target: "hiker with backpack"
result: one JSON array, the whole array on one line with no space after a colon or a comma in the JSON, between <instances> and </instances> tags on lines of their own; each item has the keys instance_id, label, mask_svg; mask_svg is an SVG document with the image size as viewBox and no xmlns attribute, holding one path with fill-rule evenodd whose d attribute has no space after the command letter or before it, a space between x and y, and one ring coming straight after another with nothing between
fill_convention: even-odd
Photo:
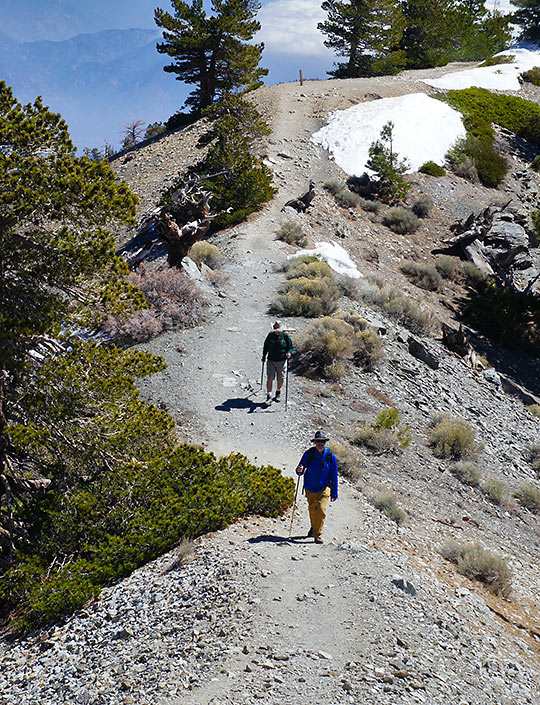
<instances>
[{"instance_id":1,"label":"hiker with backpack","mask_svg":"<svg viewBox=\"0 0 540 705\"><path fill-rule=\"evenodd\" d=\"M294 349L290 336L286 333L279 321L275 321L271 332L267 335L263 346L262 361L264 366L265 359L267 358L267 387L266 404L269 404L272 398L272 394L273 380L277 378L274 401L279 402L284 375L284 368L291 356Z\"/></svg>"},{"instance_id":2,"label":"hiker with backpack","mask_svg":"<svg viewBox=\"0 0 540 705\"><path fill-rule=\"evenodd\" d=\"M312 441L314 446L305 451L296 470L298 476L304 475L304 490L307 499L311 526L307 536L314 538L314 542L319 544L323 543L322 532L329 500L334 501L338 499L338 482L337 463L334 455L325 445L328 439L322 431L317 431Z\"/></svg>"}]
</instances>

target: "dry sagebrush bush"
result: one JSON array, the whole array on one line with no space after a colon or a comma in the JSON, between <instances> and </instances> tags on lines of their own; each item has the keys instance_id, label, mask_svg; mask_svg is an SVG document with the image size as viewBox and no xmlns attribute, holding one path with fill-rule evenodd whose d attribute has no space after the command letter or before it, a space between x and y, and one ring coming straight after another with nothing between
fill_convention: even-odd
<instances>
[{"instance_id":1,"label":"dry sagebrush bush","mask_svg":"<svg viewBox=\"0 0 540 705\"><path fill-rule=\"evenodd\" d=\"M460 266L460 262L459 258L443 255L437 258L435 262L435 269L439 272L440 276L453 282L459 276L461 268Z\"/></svg>"},{"instance_id":2,"label":"dry sagebrush bush","mask_svg":"<svg viewBox=\"0 0 540 705\"><path fill-rule=\"evenodd\" d=\"M347 188L343 188L335 194L335 199L338 204L343 207L351 209L359 207L362 203L363 199L357 194Z\"/></svg>"},{"instance_id":3,"label":"dry sagebrush bush","mask_svg":"<svg viewBox=\"0 0 540 705\"><path fill-rule=\"evenodd\" d=\"M223 263L225 258L217 246L214 245L205 241L200 241L193 244L188 253L188 255L199 267L203 263L212 269L218 269Z\"/></svg>"},{"instance_id":4,"label":"dry sagebrush bush","mask_svg":"<svg viewBox=\"0 0 540 705\"><path fill-rule=\"evenodd\" d=\"M414 284L420 288L431 291L436 291L442 288L442 280L440 275L434 267L425 264L412 261L406 261L400 264L400 269Z\"/></svg>"},{"instance_id":5,"label":"dry sagebrush bush","mask_svg":"<svg viewBox=\"0 0 540 705\"><path fill-rule=\"evenodd\" d=\"M450 467L450 472L462 483L474 487L479 486L481 479L481 474L477 466L471 462L464 461L456 463Z\"/></svg>"},{"instance_id":6,"label":"dry sagebrush bush","mask_svg":"<svg viewBox=\"0 0 540 705\"><path fill-rule=\"evenodd\" d=\"M328 191L334 195L341 191L345 188L345 183L338 179L331 179L324 183L324 188Z\"/></svg>"},{"instance_id":7,"label":"dry sagebrush bush","mask_svg":"<svg viewBox=\"0 0 540 705\"><path fill-rule=\"evenodd\" d=\"M460 544L454 541L450 541L441 547L441 555L447 560L457 565L458 571L470 579L484 583L492 593L508 597L511 593L511 571L503 558L485 549L480 544Z\"/></svg>"},{"instance_id":8,"label":"dry sagebrush bush","mask_svg":"<svg viewBox=\"0 0 540 705\"><path fill-rule=\"evenodd\" d=\"M540 445L532 445L527 452L527 460L530 464L536 475L540 477Z\"/></svg>"},{"instance_id":9,"label":"dry sagebrush bush","mask_svg":"<svg viewBox=\"0 0 540 705\"><path fill-rule=\"evenodd\" d=\"M466 285L477 289L485 283L487 278L486 275L471 262L462 262L462 270L464 282Z\"/></svg>"},{"instance_id":10,"label":"dry sagebrush bush","mask_svg":"<svg viewBox=\"0 0 540 705\"><path fill-rule=\"evenodd\" d=\"M401 206L397 206L389 209L383 218L383 224L397 234L410 234L415 232L418 228L420 224L419 218L411 211Z\"/></svg>"},{"instance_id":11,"label":"dry sagebrush bush","mask_svg":"<svg viewBox=\"0 0 540 705\"><path fill-rule=\"evenodd\" d=\"M325 278L334 279L334 273L330 266L324 261L317 259L316 260L307 262L303 261L299 261L293 267L288 269L286 273L287 279L304 278L312 279ZM294 261L295 257L291 262Z\"/></svg>"},{"instance_id":12,"label":"dry sagebrush bush","mask_svg":"<svg viewBox=\"0 0 540 705\"><path fill-rule=\"evenodd\" d=\"M403 523L406 517L406 513L402 509L398 507L396 499L393 493L388 490L381 490L369 498L370 503L390 519L400 525Z\"/></svg>"},{"instance_id":13,"label":"dry sagebrush bush","mask_svg":"<svg viewBox=\"0 0 540 705\"><path fill-rule=\"evenodd\" d=\"M480 484L480 488L494 504L501 504L505 495L505 487L503 482L497 478L493 477L489 477L481 480Z\"/></svg>"},{"instance_id":14,"label":"dry sagebrush bush","mask_svg":"<svg viewBox=\"0 0 540 705\"><path fill-rule=\"evenodd\" d=\"M410 428L408 425L402 425L400 419L398 409L394 407L379 412L374 422L367 422L355 432L352 442L357 445L363 446L378 454L388 453L392 453L396 454L407 448L411 441Z\"/></svg>"},{"instance_id":15,"label":"dry sagebrush bush","mask_svg":"<svg viewBox=\"0 0 540 705\"><path fill-rule=\"evenodd\" d=\"M531 483L523 483L513 494L517 501L524 507L536 514L540 513L540 489L535 485Z\"/></svg>"},{"instance_id":16,"label":"dry sagebrush bush","mask_svg":"<svg viewBox=\"0 0 540 705\"><path fill-rule=\"evenodd\" d=\"M422 193L415 199L411 207L413 213L420 218L426 218L433 206L433 202L431 198L428 194Z\"/></svg>"},{"instance_id":17,"label":"dry sagebrush bush","mask_svg":"<svg viewBox=\"0 0 540 705\"><path fill-rule=\"evenodd\" d=\"M429 443L435 456L441 458L459 459L464 458L473 458L479 451L478 445L475 441L475 432L468 422L463 419L447 415L443 415L439 420L435 419L435 423L430 433L429 439Z\"/></svg>"},{"instance_id":18,"label":"dry sagebrush bush","mask_svg":"<svg viewBox=\"0 0 540 705\"><path fill-rule=\"evenodd\" d=\"M208 305L208 300L188 276L176 268L166 267L162 269L153 268L142 263L137 270L128 275L128 281L142 290L149 308L139 311L126 319L110 316L102 327L103 331L115 341L126 344L147 340L167 330L192 326L200 322Z\"/></svg>"},{"instance_id":19,"label":"dry sagebrush bush","mask_svg":"<svg viewBox=\"0 0 540 705\"><path fill-rule=\"evenodd\" d=\"M307 238L300 225L291 221L286 221L276 233L276 238L287 243L287 244L296 245L303 247L307 244Z\"/></svg>"},{"instance_id":20,"label":"dry sagebrush bush","mask_svg":"<svg viewBox=\"0 0 540 705\"><path fill-rule=\"evenodd\" d=\"M271 311L282 316L294 316L317 317L329 314L335 309L336 302L340 295L339 288L333 280L326 277L318 279L302 277L289 280L278 288L278 294L271 304Z\"/></svg>"},{"instance_id":21,"label":"dry sagebrush bush","mask_svg":"<svg viewBox=\"0 0 540 705\"><path fill-rule=\"evenodd\" d=\"M527 411L537 418L540 418L540 404L532 404L528 406L526 406Z\"/></svg>"},{"instance_id":22,"label":"dry sagebrush bush","mask_svg":"<svg viewBox=\"0 0 540 705\"><path fill-rule=\"evenodd\" d=\"M391 318L414 333L422 335L430 333L434 328L434 318L432 314L423 310L411 299L405 296L398 290L384 285L383 281L375 277L369 276L358 280L357 286L358 296L368 303L378 307Z\"/></svg>"},{"instance_id":23,"label":"dry sagebrush bush","mask_svg":"<svg viewBox=\"0 0 540 705\"><path fill-rule=\"evenodd\" d=\"M350 448L334 442L331 442L326 445L332 452L335 455L340 475L348 478L352 480L357 480L361 477L360 462L357 456Z\"/></svg>"}]
</instances>

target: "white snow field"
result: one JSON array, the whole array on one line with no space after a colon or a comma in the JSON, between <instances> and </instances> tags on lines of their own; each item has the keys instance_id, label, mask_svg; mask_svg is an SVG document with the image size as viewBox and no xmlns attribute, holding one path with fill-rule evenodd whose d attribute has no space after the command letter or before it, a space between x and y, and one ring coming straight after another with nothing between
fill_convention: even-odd
<instances>
[{"instance_id":1,"label":"white snow field","mask_svg":"<svg viewBox=\"0 0 540 705\"><path fill-rule=\"evenodd\" d=\"M349 175L358 176L367 171L366 166L370 145L379 138L383 126L390 121L394 122L393 150L408 161L410 173L416 170L429 159L441 164L449 147L460 137L465 137L465 132L460 113L439 100L431 98L421 92L393 98L380 99L357 105L330 115L327 124L312 136L312 140L330 152L339 166Z\"/></svg>"},{"instance_id":2,"label":"white snow field","mask_svg":"<svg viewBox=\"0 0 540 705\"><path fill-rule=\"evenodd\" d=\"M478 87L493 90L511 90L516 91L520 90L521 85L518 79L519 74L536 66L540 66L540 51L523 48L510 48L498 54L515 55L513 63L460 71L444 75L437 79L423 79L423 82L433 87L443 89L463 89L471 87Z\"/></svg>"}]
</instances>

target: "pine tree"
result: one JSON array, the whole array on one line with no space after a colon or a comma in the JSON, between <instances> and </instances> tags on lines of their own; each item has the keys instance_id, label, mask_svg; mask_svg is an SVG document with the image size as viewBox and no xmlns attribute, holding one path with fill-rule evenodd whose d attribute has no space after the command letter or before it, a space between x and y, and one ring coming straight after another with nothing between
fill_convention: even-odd
<instances>
[{"instance_id":1,"label":"pine tree","mask_svg":"<svg viewBox=\"0 0 540 705\"><path fill-rule=\"evenodd\" d=\"M79 366L80 383L93 360L98 369L103 362L99 348L70 344L68 331L83 327L87 329L97 324L107 312L119 312L144 306L143 295L125 282L127 267L115 254L115 240L104 228L105 224L134 223L136 199L124 183L120 183L106 161L76 156L64 121L45 107L39 98L33 104L21 105L4 82L0 82L0 237L0 482L0 498L10 513L10 492L30 458L28 445L33 443L42 455L42 462L32 466L38 473L46 463L61 470L75 454L84 457L85 448L57 430L71 418L82 432L90 428L92 412L81 403L90 400L82 393L79 406L73 396L74 382L65 371L65 354L68 349L77 350L84 363ZM48 366L57 373L49 380L60 405L39 404L40 384L33 384ZM97 422L93 428L105 436L109 429ZM90 445L101 444L98 433L87 438ZM116 364L127 373L129 365L118 356ZM48 415L49 423L36 422L37 413ZM55 454L47 446L47 438L54 438ZM112 413L113 393L105 405ZM130 448L134 441L121 436Z\"/></svg>"},{"instance_id":2,"label":"pine tree","mask_svg":"<svg viewBox=\"0 0 540 705\"><path fill-rule=\"evenodd\" d=\"M503 15L496 10L492 12L487 10L482 0L461 0L453 3L454 6L450 14L450 24L453 28L452 50L450 58L453 60L468 61L485 59L502 50L507 46L512 36L509 26L511 17Z\"/></svg>"},{"instance_id":3,"label":"pine tree","mask_svg":"<svg viewBox=\"0 0 540 705\"><path fill-rule=\"evenodd\" d=\"M522 38L529 41L537 43L540 42L540 0L513 0L513 4L518 8L512 17L512 21L516 23L522 27Z\"/></svg>"},{"instance_id":4,"label":"pine tree","mask_svg":"<svg viewBox=\"0 0 540 705\"><path fill-rule=\"evenodd\" d=\"M370 146L368 160L365 166L376 174L373 186L373 193L381 201L391 203L396 203L405 198L410 188L410 184L403 178L403 174L408 170L408 162L402 158L394 151L393 142L394 123L390 121L383 126L379 139Z\"/></svg>"},{"instance_id":5,"label":"pine tree","mask_svg":"<svg viewBox=\"0 0 540 705\"><path fill-rule=\"evenodd\" d=\"M452 50L453 28L450 20L451 0L404 0L402 6L406 24L400 46L406 53L406 66L413 69L440 66L448 63Z\"/></svg>"},{"instance_id":6,"label":"pine tree","mask_svg":"<svg viewBox=\"0 0 540 705\"><path fill-rule=\"evenodd\" d=\"M328 47L335 50L338 56L347 57L347 62L338 63L333 71L328 72L331 76L340 77L371 76L397 73L405 65L405 54L398 46L403 34L405 23L399 3L393 0L324 0L322 7L327 13L329 19L318 24L318 28L327 38L323 43Z\"/></svg>"},{"instance_id":7,"label":"pine tree","mask_svg":"<svg viewBox=\"0 0 540 705\"><path fill-rule=\"evenodd\" d=\"M207 14L203 6L203 0L192 0L190 5L182 0L171 0L174 10L174 16L158 8L154 11L156 24L164 29L164 42L157 45L158 52L168 54L174 62L164 67L164 71L176 74L177 80L198 86L187 98L186 105L198 116L223 93L239 89L250 90L260 85L262 76L267 75L267 70L258 67L264 45L248 43L260 28L260 24L255 18L260 6L259 0L211 0L212 14Z\"/></svg>"}]
</instances>

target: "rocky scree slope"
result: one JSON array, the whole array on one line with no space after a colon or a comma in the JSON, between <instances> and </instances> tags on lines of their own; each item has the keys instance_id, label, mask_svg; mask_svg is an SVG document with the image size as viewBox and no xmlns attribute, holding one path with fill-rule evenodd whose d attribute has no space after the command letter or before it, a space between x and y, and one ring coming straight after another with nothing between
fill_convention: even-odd
<instances>
[{"instance_id":1,"label":"rocky scree slope","mask_svg":"<svg viewBox=\"0 0 540 705\"><path fill-rule=\"evenodd\" d=\"M183 437L219 452L242 451L259 462L272 463L290 473L315 428L322 427L336 440L347 446L357 426L393 405L411 428L412 444L400 455L373 455L356 449L357 469L354 479L342 481L339 501L331 507L322 548L305 539L306 511L301 497L289 543L289 519L242 521L219 533L200 538L186 561L175 551L135 572L130 578L102 592L101 599L61 625L19 643L1 646L0 702L173 703L404 703L505 704L538 703L540 636L538 613L540 542L537 517L510 500L495 506L478 489L461 484L450 471L450 463L434 458L427 444L427 428L432 412L448 412L468 420L484 447L477 462L483 474L498 477L510 488L534 477L524 455L538 435L538 420L528 413L520 399L505 392L498 371L475 372L442 346L437 328L418 342L439 363L435 369L410 353L409 332L360 300L343 299L338 306L360 313L378 327L385 342L386 361L369 374L351 367L339 383L330 384L291 375L289 409L275 405L263 411L258 386L260 347L272 320L267 308L283 276L273 268L296 250L273 239L280 225L291 218L303 226L310 243L329 239L347 248L363 274L374 273L419 302L440 321L452 322L464 292L459 284L446 283L442 292L426 292L412 285L398 270L402 258L429 262L452 222L511 194L527 212L533 204L526 196L535 190L519 177L525 164L507 148L513 166L501 190L483 189L450 175L439 179L412 175L413 192L429 192L436 207L414 235L397 236L382 225L380 216L342 208L321 187L308 214L282 214L282 203L306 189L309 177L319 184L343 174L308 138L331 110L359 100L429 89L410 73L389 79L336 81L262 88L254 96L274 130L263 152L280 188L275 200L247 222L213 238L227 257L228 285L214 298L209 322L194 329L165 333L146 347L166 357L168 370L144 383L144 393L170 410ZM132 152L133 158L117 165L118 172L140 196L142 211L153 205L159 192L194 155L193 138L199 125ZM504 557L512 570L514 591L509 601L493 595L480 584L462 577L438 552L448 538L478 543ZM373 507L368 498L379 489L391 490L407 517L399 527ZM300 332L309 321L289 318L286 324Z\"/></svg>"}]
</instances>

